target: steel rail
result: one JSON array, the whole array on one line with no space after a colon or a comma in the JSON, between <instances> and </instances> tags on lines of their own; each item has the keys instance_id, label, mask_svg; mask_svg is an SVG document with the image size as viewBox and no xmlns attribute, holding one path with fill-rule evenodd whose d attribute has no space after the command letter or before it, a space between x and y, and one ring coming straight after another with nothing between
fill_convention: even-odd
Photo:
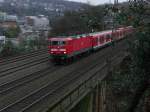
<instances>
[{"instance_id":1,"label":"steel rail","mask_svg":"<svg viewBox=\"0 0 150 112\"><path fill-rule=\"evenodd\" d=\"M26 76L22 77L18 79L12 80L14 81L3 83L5 84L0 85L0 95L3 95L11 91L12 90L13 90L18 87L23 85L24 84L28 83L34 80L41 78L42 76L46 76L47 75L51 72L51 73L58 69L59 68L55 67L50 68L48 67L44 69L36 72L34 73L29 74Z\"/></svg>"},{"instance_id":2,"label":"steel rail","mask_svg":"<svg viewBox=\"0 0 150 112\"><path fill-rule=\"evenodd\" d=\"M37 56L37 55L42 53L47 51L45 50L45 48L44 50L40 50L36 51L26 54L18 56L17 56L10 58L6 59L8 58L0 58L0 66L4 65L15 62L26 59L27 58L33 56Z\"/></svg>"},{"instance_id":3,"label":"steel rail","mask_svg":"<svg viewBox=\"0 0 150 112\"><path fill-rule=\"evenodd\" d=\"M5 77L3 76L10 75L12 73L22 70L28 68L32 66L34 66L41 63L41 62L45 62L48 61L48 57L41 57L43 58L33 60L29 62L25 63L20 66L11 67L7 69L0 71L0 77Z\"/></svg>"}]
</instances>

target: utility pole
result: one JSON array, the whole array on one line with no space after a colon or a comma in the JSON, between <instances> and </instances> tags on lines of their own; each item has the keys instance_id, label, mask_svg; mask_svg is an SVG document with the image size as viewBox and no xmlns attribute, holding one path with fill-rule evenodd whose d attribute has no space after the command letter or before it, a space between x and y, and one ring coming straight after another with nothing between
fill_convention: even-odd
<instances>
[{"instance_id":1,"label":"utility pole","mask_svg":"<svg viewBox=\"0 0 150 112\"><path fill-rule=\"evenodd\" d=\"M110 55L106 61L108 63L109 67L108 66L108 71L109 73L109 69L111 68L111 57L113 54L113 50L115 46L115 39L116 41L115 36L117 36L113 34L116 34L114 32L116 31L117 27L116 20L116 16L118 12L118 0L114 0L114 4L112 6L112 10L111 8L112 12L111 10L112 24L112 33L111 37L112 41L112 52L111 50Z\"/></svg>"},{"instance_id":2,"label":"utility pole","mask_svg":"<svg viewBox=\"0 0 150 112\"><path fill-rule=\"evenodd\" d=\"M115 0L114 3L114 5L118 5L118 0Z\"/></svg>"},{"instance_id":3,"label":"utility pole","mask_svg":"<svg viewBox=\"0 0 150 112\"><path fill-rule=\"evenodd\" d=\"M111 4L111 0L109 0L109 4Z\"/></svg>"},{"instance_id":4,"label":"utility pole","mask_svg":"<svg viewBox=\"0 0 150 112\"><path fill-rule=\"evenodd\" d=\"M116 15L118 11L118 0L114 0L114 5L113 3L111 14L112 12L111 16L112 14L112 41L114 43L112 43L114 47L115 36L114 38L114 32L115 32L117 27L116 22Z\"/></svg>"}]
</instances>

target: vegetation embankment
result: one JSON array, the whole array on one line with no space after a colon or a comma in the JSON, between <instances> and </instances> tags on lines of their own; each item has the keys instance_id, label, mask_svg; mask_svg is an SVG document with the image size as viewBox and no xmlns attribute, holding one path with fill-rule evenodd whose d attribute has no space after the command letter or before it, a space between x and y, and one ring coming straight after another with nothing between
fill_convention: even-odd
<instances>
[{"instance_id":1,"label":"vegetation embankment","mask_svg":"<svg viewBox=\"0 0 150 112\"><path fill-rule=\"evenodd\" d=\"M113 72L109 76L106 80L107 80L109 94L111 93L111 97L109 96L107 96L107 98L106 102L114 103L115 101L115 110L118 110L118 112L139 112L138 105L144 106L139 108L144 108L145 106L143 103L142 105L139 103L144 101L140 98L146 98L143 96L145 93L146 90L148 95L149 94L147 90L148 84L146 83L147 79L146 75L145 75L141 72L139 70L135 71L135 69L133 65L134 62L133 61L131 58L131 56L127 56L118 67L114 68ZM107 104L108 108L109 109L113 108L111 107L109 107L113 104ZM144 111L139 111L142 112L146 112ZM138 111L135 111L136 110Z\"/></svg>"},{"instance_id":2,"label":"vegetation embankment","mask_svg":"<svg viewBox=\"0 0 150 112\"><path fill-rule=\"evenodd\" d=\"M130 43L130 47L129 52L130 52L130 56L126 57L118 68L114 69L114 70L107 80L108 84L109 91L111 91L112 95L116 101L115 102L116 108L118 112L149 112L150 108L150 68L149 70L150 62L150 21L146 18L150 18L150 15L147 13L150 12L149 6L146 2L142 0L138 1L139 0L134 0L130 2L130 4L128 10L126 14L130 15L130 22L136 29L135 35L132 35L136 37L136 41L132 43ZM114 101L110 98L109 97L108 101L112 102Z\"/></svg>"}]
</instances>

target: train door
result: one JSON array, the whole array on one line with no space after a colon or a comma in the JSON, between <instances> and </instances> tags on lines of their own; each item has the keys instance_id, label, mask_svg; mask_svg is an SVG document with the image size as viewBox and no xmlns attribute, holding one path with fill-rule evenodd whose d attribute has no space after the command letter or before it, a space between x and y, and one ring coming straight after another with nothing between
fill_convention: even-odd
<instances>
[{"instance_id":1,"label":"train door","mask_svg":"<svg viewBox=\"0 0 150 112\"><path fill-rule=\"evenodd\" d=\"M67 41L66 42L66 50L68 54L72 53L73 51L73 40L69 40Z\"/></svg>"},{"instance_id":2,"label":"train door","mask_svg":"<svg viewBox=\"0 0 150 112\"><path fill-rule=\"evenodd\" d=\"M95 40L96 46L99 46L98 37L97 35Z\"/></svg>"},{"instance_id":3,"label":"train door","mask_svg":"<svg viewBox=\"0 0 150 112\"><path fill-rule=\"evenodd\" d=\"M109 34L106 34L106 42L109 42L111 39L111 34L107 33Z\"/></svg>"},{"instance_id":4,"label":"train door","mask_svg":"<svg viewBox=\"0 0 150 112\"><path fill-rule=\"evenodd\" d=\"M116 39L117 41L120 37L120 34L118 30L116 32Z\"/></svg>"},{"instance_id":5,"label":"train door","mask_svg":"<svg viewBox=\"0 0 150 112\"><path fill-rule=\"evenodd\" d=\"M93 36L93 48L97 48L98 46L98 40L97 36Z\"/></svg>"},{"instance_id":6,"label":"train door","mask_svg":"<svg viewBox=\"0 0 150 112\"><path fill-rule=\"evenodd\" d=\"M123 38L123 30L120 31L121 38Z\"/></svg>"},{"instance_id":7,"label":"train door","mask_svg":"<svg viewBox=\"0 0 150 112\"><path fill-rule=\"evenodd\" d=\"M100 42L100 36L97 36L98 41L97 39L98 43L97 41L99 47L101 45Z\"/></svg>"},{"instance_id":8,"label":"train door","mask_svg":"<svg viewBox=\"0 0 150 112\"><path fill-rule=\"evenodd\" d=\"M104 36L102 36L104 35L100 36L100 43L101 45L104 44Z\"/></svg>"}]
</instances>

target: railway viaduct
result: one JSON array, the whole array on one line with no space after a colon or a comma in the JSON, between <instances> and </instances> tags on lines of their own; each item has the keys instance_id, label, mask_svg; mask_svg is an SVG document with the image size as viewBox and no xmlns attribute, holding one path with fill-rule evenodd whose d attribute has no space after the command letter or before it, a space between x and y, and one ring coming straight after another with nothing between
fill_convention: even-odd
<instances>
[{"instance_id":1,"label":"railway viaduct","mask_svg":"<svg viewBox=\"0 0 150 112\"><path fill-rule=\"evenodd\" d=\"M51 108L49 108L48 112L111 112L117 112L116 108L115 107L115 99L114 102L107 102L106 97L107 96L111 97L107 91L107 87L106 80L107 75L110 74L113 69L113 67L118 65L122 60L124 57L128 55L128 53L124 53L126 52L122 53L108 61L106 61L106 63L100 67L97 68L96 69L87 74L92 74L92 75L86 78L86 79L76 83L72 89L58 100L52 104ZM106 106L106 103L109 104L109 107Z\"/></svg>"},{"instance_id":2,"label":"railway viaduct","mask_svg":"<svg viewBox=\"0 0 150 112\"><path fill-rule=\"evenodd\" d=\"M70 65L66 66L55 66L51 65L51 70L47 63L47 58L46 54L41 54L41 57L39 57L39 54L32 58L28 59L31 56L27 56L26 55L27 59L19 63L20 68L17 67L16 62L11 63L11 66L15 64L14 68L9 66L11 69L4 67L9 64L3 65L1 63L1 67L0 78L0 84L1 82L0 89L0 112L111 112L115 112L117 111L115 107L114 102L108 102L106 99L107 95L111 97L108 93L107 89L108 87L106 83L106 79L113 69L115 65L116 67L128 54L127 50L128 46L128 41L132 41L134 39L128 38L118 42L113 46L109 46L101 50L81 59L74 63ZM22 68L24 67L20 66L26 62L28 62L25 66L27 68ZM28 61L32 61L31 66L29 66ZM105 105L107 104L111 105L108 107ZM37 73L37 69L42 69L38 71ZM20 61L20 58L16 59ZM40 51L43 53L44 51Z\"/></svg>"}]
</instances>

